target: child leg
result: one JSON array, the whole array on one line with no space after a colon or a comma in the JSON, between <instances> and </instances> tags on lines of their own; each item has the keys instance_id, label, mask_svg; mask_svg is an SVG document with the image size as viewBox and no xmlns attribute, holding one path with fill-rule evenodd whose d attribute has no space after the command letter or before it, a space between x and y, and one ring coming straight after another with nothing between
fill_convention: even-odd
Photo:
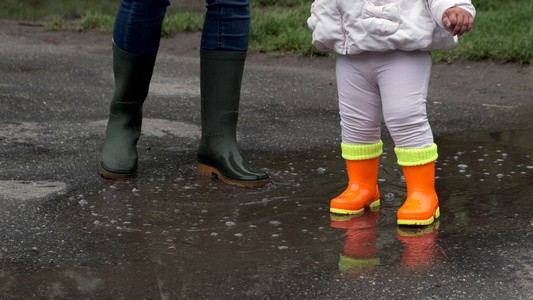
<instances>
[{"instance_id":1,"label":"child leg","mask_svg":"<svg viewBox=\"0 0 533 300\"><path fill-rule=\"evenodd\" d=\"M382 143L380 139L380 125L382 120L381 105L378 88L373 82L373 74L371 66L367 65L368 61L361 55L356 56L338 56L337 61L337 77L339 96L339 107L341 119L342 137L342 156L346 159L349 181L348 186L343 193L331 201L330 212L341 214L354 214L362 212L366 207L375 208L379 206L379 191L377 185L379 158L382 152Z\"/></svg>"},{"instance_id":2,"label":"child leg","mask_svg":"<svg viewBox=\"0 0 533 300\"><path fill-rule=\"evenodd\" d=\"M396 146L395 151L398 158L398 163L402 166L407 186L407 198L404 204L398 211L398 224L407 225L424 225L433 223L434 219L439 217L439 209L438 200L434 186L435 177L434 172L434 163L438 156L437 147L434 143L431 128L428 121L426 111L426 99L431 67L431 57L425 52L412 52L392 51L383 56L385 64L379 70L378 80L381 90L385 121Z\"/></svg>"}]
</instances>

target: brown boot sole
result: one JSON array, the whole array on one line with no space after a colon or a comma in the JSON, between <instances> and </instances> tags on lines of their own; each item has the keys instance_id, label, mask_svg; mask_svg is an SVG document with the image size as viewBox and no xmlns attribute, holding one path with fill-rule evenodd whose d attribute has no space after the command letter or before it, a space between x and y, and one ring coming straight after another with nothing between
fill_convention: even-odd
<instances>
[{"instance_id":1,"label":"brown boot sole","mask_svg":"<svg viewBox=\"0 0 533 300\"><path fill-rule=\"evenodd\" d=\"M131 174L115 174L107 172L100 166L98 166L98 170L101 176L102 176L109 179L130 179L136 177L137 173L136 172Z\"/></svg>"},{"instance_id":2,"label":"brown boot sole","mask_svg":"<svg viewBox=\"0 0 533 300\"><path fill-rule=\"evenodd\" d=\"M268 184L272 181L269 179L258 181L245 182L241 181L237 181L229 179L224 176L216 169L212 167L202 164L198 163L197 166L197 172L202 175L207 176L213 176L213 175L217 178L221 180L225 183L242 187L252 187L263 186Z\"/></svg>"}]
</instances>

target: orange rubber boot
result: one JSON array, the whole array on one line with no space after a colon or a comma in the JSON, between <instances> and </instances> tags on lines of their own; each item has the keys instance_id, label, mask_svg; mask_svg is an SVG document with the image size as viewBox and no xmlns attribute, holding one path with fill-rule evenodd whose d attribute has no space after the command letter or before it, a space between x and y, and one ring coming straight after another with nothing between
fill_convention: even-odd
<instances>
[{"instance_id":1,"label":"orange rubber boot","mask_svg":"<svg viewBox=\"0 0 533 300\"><path fill-rule=\"evenodd\" d=\"M407 199L397 213L399 225L428 225L433 223L435 219L439 217L440 213L438 199L435 190L435 164L434 161L423 165L411 166L403 166L403 170L407 187Z\"/></svg>"},{"instance_id":2,"label":"orange rubber boot","mask_svg":"<svg viewBox=\"0 0 533 300\"><path fill-rule=\"evenodd\" d=\"M349 181L347 189L339 196L331 200L330 211L331 213L342 214L357 214L363 212L366 207L375 208L379 206L380 202L380 195L377 184L379 163L379 157L362 160L346 160Z\"/></svg>"}]
</instances>

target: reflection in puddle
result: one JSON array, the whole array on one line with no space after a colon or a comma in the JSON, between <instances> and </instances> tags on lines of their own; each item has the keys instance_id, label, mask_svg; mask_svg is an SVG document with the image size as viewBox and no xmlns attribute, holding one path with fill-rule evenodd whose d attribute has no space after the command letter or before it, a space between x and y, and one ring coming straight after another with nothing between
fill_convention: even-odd
<instances>
[{"instance_id":1,"label":"reflection in puddle","mask_svg":"<svg viewBox=\"0 0 533 300\"><path fill-rule=\"evenodd\" d=\"M435 259L438 254L445 254L444 249L437 244L438 230L440 225L440 221L436 221L432 225L416 227L398 226L397 233L398 240L402 242L404 249L401 261L402 265L414 267L428 266L435 262Z\"/></svg>"},{"instance_id":2,"label":"reflection in puddle","mask_svg":"<svg viewBox=\"0 0 533 300\"><path fill-rule=\"evenodd\" d=\"M345 229L345 233L342 235L344 242L343 252L340 256L339 265L339 270L350 275L359 274L371 270L380 264L380 259L378 255L378 243L377 236L378 232L379 210L372 211L366 210L362 214L347 216L331 215L331 227ZM403 247L403 253L401 259L401 265L415 268L420 271L436 262L437 255L445 255L444 249L437 243L439 225L441 221L436 221L432 225L424 226L397 226L397 237Z\"/></svg>"},{"instance_id":3,"label":"reflection in puddle","mask_svg":"<svg viewBox=\"0 0 533 300\"><path fill-rule=\"evenodd\" d=\"M365 210L365 212L354 216L347 216L331 215L331 227L336 228L342 228L346 230L343 236L345 243L342 254L340 255L339 268L342 272L355 272L374 267L380 264L380 260L377 253L377 239L376 234L377 230L376 226L379 220L379 210L373 211Z\"/></svg>"},{"instance_id":4,"label":"reflection in puddle","mask_svg":"<svg viewBox=\"0 0 533 300\"><path fill-rule=\"evenodd\" d=\"M485 133L464 133L440 139L436 187L441 207L440 223L425 227L405 228L396 226L396 211L403 203L406 193L402 175L393 155L382 158L379 185L383 195L380 210L349 217L329 216L329 200L344 190L347 178L343 161L334 146L281 156L258 155L255 164L267 167L274 184L263 188L243 189L225 185L204 177L197 177L192 163L187 167L167 162L159 167L169 169L160 172L146 164L137 180L120 182L99 179L80 190L46 203L27 216L40 225L30 229L5 219L2 233L5 237L1 255L0 293L25 298L39 292L45 299L65 295L74 297L157 298L256 298L266 295L271 298L326 298L340 292L366 285L390 284L389 280L409 280L405 273L413 271L425 280L432 280L427 274L446 274L460 270L467 259L477 256L480 250L491 251L490 238L518 236L528 233L533 217L532 132L510 132L493 135ZM476 238L480 232L486 237Z\"/></svg>"}]
</instances>

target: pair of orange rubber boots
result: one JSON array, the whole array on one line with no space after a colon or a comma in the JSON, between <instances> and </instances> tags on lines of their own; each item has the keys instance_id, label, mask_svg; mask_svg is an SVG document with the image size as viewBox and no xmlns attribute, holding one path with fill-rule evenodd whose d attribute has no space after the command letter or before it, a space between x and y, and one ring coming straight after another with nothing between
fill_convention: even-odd
<instances>
[{"instance_id":1,"label":"pair of orange rubber boots","mask_svg":"<svg viewBox=\"0 0 533 300\"><path fill-rule=\"evenodd\" d=\"M435 172L436 144L428 148L414 150L395 149L402 167L407 187L407 199L397 213L398 225L430 225L440 214L438 200L435 190ZM380 203L380 195L377 185L380 151L378 156L368 159L357 159L365 156L350 155L350 151L355 150L360 152L359 148L343 144L343 156L346 160L349 181L347 189L340 195L331 201L330 212L337 214L357 214L363 212L365 208L377 208ZM375 145L374 149L381 149L381 142Z\"/></svg>"}]
</instances>

